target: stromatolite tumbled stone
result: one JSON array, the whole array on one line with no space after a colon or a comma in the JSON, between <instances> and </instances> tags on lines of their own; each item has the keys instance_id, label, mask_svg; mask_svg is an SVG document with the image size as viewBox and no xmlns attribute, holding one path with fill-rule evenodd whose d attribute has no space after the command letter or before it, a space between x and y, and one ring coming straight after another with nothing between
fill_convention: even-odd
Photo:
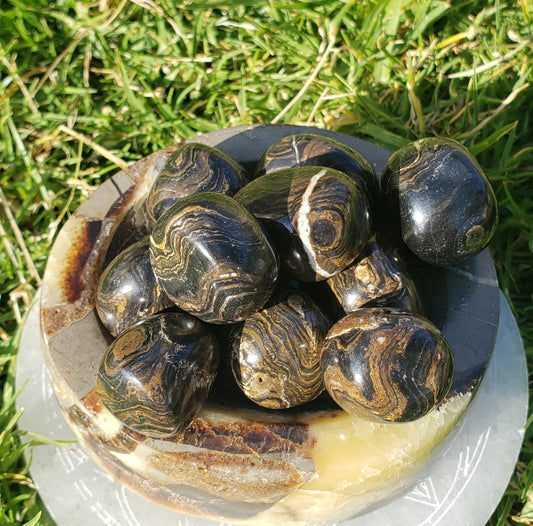
<instances>
[{"instance_id":1,"label":"stromatolite tumbled stone","mask_svg":"<svg viewBox=\"0 0 533 526\"><path fill-rule=\"evenodd\" d=\"M420 311L420 298L415 283L407 271L406 266L402 261L400 251L378 237L374 237L368 244L368 253L347 268L328 279L327 283L346 313L364 306L384 306L400 308L414 312Z\"/></svg>"},{"instance_id":2,"label":"stromatolite tumbled stone","mask_svg":"<svg viewBox=\"0 0 533 526\"><path fill-rule=\"evenodd\" d=\"M258 176L289 168L305 166L320 166L334 168L347 174L367 192L367 196L371 201L376 198L378 190L376 175L369 161L357 151L333 139L319 135L303 133L287 136L276 142L270 146L258 164L257 171Z\"/></svg>"},{"instance_id":3,"label":"stromatolite tumbled stone","mask_svg":"<svg viewBox=\"0 0 533 526\"><path fill-rule=\"evenodd\" d=\"M114 258L104 270L99 280L96 293L95 304L100 320L113 336L117 336L124 329L149 315L159 312L172 305L172 303L157 282L150 263L149 244L149 237L130 245Z\"/></svg>"},{"instance_id":4,"label":"stromatolite tumbled stone","mask_svg":"<svg viewBox=\"0 0 533 526\"><path fill-rule=\"evenodd\" d=\"M210 328L195 318L184 313L164 313L147 318L124 331L109 347L101 363L97 377L97 391L102 402L113 414L127 426L148 436L159 437L172 435L185 428L200 409L208 395L217 372L219 357L218 343Z\"/></svg>"},{"instance_id":5,"label":"stromatolite tumbled stone","mask_svg":"<svg viewBox=\"0 0 533 526\"><path fill-rule=\"evenodd\" d=\"M324 389L320 364L321 348L322 342L331 324L329 320L309 298L294 291L283 300L250 316L239 329L235 331L230 343L232 367L236 381L247 397L259 405L271 409L282 409L300 405L316 398Z\"/></svg>"},{"instance_id":6,"label":"stromatolite tumbled stone","mask_svg":"<svg viewBox=\"0 0 533 526\"><path fill-rule=\"evenodd\" d=\"M156 179L146 199L146 207L148 215L155 221L173 204L184 197L201 192L218 192L230 195L234 194L248 181L243 168L228 156L216 148L199 143L186 143L180 147L170 156L163 169Z\"/></svg>"},{"instance_id":7,"label":"stromatolite tumbled stone","mask_svg":"<svg viewBox=\"0 0 533 526\"><path fill-rule=\"evenodd\" d=\"M478 253L488 244L495 230L497 221L497 205L495 196L489 182L473 156L460 144L451 140L435 138L427 138L409 144L393 153L387 162L382 174L382 188L388 201L398 212L402 238L411 251L424 261L439 266L457 264Z\"/></svg>"},{"instance_id":8,"label":"stromatolite tumbled stone","mask_svg":"<svg viewBox=\"0 0 533 526\"><path fill-rule=\"evenodd\" d=\"M232 198L220 193L207 192L193 195L178 201L159 218L152 232L150 249L152 266L159 282L177 306L204 321L214 323L227 323L241 321L258 310L266 303L275 287L278 274L277 258L259 223L244 207Z\"/></svg>"},{"instance_id":9,"label":"stromatolite tumbled stone","mask_svg":"<svg viewBox=\"0 0 533 526\"><path fill-rule=\"evenodd\" d=\"M252 181L236 194L235 198L256 216L267 229L280 259L295 277L303 281L317 281L325 279L340 271L356 259L369 240L371 229L371 222L368 200L363 190L347 175L335 169L320 167L300 167L267 174Z\"/></svg>"},{"instance_id":10,"label":"stromatolite tumbled stone","mask_svg":"<svg viewBox=\"0 0 533 526\"><path fill-rule=\"evenodd\" d=\"M352 312L332 326L325 339L321 361L325 385L332 398L347 412L354 415L396 422L410 421L420 418L440 403L450 388L454 369L454 359L449 344L437 328L425 318L413 314L381 308L363 308Z\"/></svg>"}]
</instances>

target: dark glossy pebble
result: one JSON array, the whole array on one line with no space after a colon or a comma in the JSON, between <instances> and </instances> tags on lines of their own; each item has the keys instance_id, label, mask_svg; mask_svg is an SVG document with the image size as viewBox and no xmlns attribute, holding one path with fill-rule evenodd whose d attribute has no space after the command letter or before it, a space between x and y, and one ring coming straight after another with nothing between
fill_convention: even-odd
<instances>
[{"instance_id":1,"label":"dark glossy pebble","mask_svg":"<svg viewBox=\"0 0 533 526\"><path fill-rule=\"evenodd\" d=\"M334 325L328 333L323 345L322 366L326 388L334 400L346 411L355 416L394 422L414 421L426 414L440 403L450 388L454 369L453 355L448 343L437 328L426 319L415 315L383 308L363 308L349 314Z\"/></svg>"},{"instance_id":2,"label":"dark glossy pebble","mask_svg":"<svg viewBox=\"0 0 533 526\"><path fill-rule=\"evenodd\" d=\"M258 176L289 168L305 166L322 166L336 169L350 176L364 190L371 201L376 198L378 191L377 179L374 170L369 162L365 157L355 150L333 139L313 134L297 134L285 137L270 146L259 163L257 169Z\"/></svg>"},{"instance_id":3,"label":"dark glossy pebble","mask_svg":"<svg viewBox=\"0 0 533 526\"><path fill-rule=\"evenodd\" d=\"M201 408L210 391L216 375L219 361L218 343L210 328L198 320L184 313L166 313L149 317L123 332L109 347L101 363L97 378L97 391L102 402L118 419L132 429L151 437L163 437L172 435L184 429Z\"/></svg>"},{"instance_id":4,"label":"dark glossy pebble","mask_svg":"<svg viewBox=\"0 0 533 526\"><path fill-rule=\"evenodd\" d=\"M429 138L411 143L392 154L385 166L382 177L382 186L387 200L396 209L399 216L402 238L411 251L427 263L439 266L445 266L460 263L481 251L489 242L495 230L497 221L497 205L494 193L484 173L472 155L460 144L452 140Z\"/></svg>"},{"instance_id":5,"label":"dark glossy pebble","mask_svg":"<svg viewBox=\"0 0 533 526\"><path fill-rule=\"evenodd\" d=\"M152 266L159 282L167 294L178 307L206 322L217 323L229 323L243 320L261 308L274 290L278 274L277 258L259 223L244 207L232 198L223 194L207 192L193 195L178 201L160 217L152 232L150 249Z\"/></svg>"},{"instance_id":6,"label":"dark glossy pebble","mask_svg":"<svg viewBox=\"0 0 533 526\"><path fill-rule=\"evenodd\" d=\"M368 254L358 260L354 264L328 279L327 283L344 309L347 313L364 306L387 306L415 312L420 312L420 296L413 280L406 270L406 266L401 259L400 251L379 238L375 237L370 241Z\"/></svg>"},{"instance_id":7,"label":"dark glossy pebble","mask_svg":"<svg viewBox=\"0 0 533 526\"><path fill-rule=\"evenodd\" d=\"M368 199L359 186L347 175L337 170L321 167L300 167L267 174L252 181L236 194L235 198L256 216L266 228L281 260L295 278L305 281L317 281L326 279L343 269L355 260L364 248L370 236L371 226Z\"/></svg>"},{"instance_id":8,"label":"dark glossy pebble","mask_svg":"<svg viewBox=\"0 0 533 526\"><path fill-rule=\"evenodd\" d=\"M97 287L95 302L96 309L100 319L104 325L112 335L116 336L126 328L148 316L160 312L173 304L158 284L150 263L149 238L147 237L125 249L110 262L101 275Z\"/></svg>"},{"instance_id":9,"label":"dark glossy pebble","mask_svg":"<svg viewBox=\"0 0 533 526\"><path fill-rule=\"evenodd\" d=\"M147 197L146 204L147 214L155 221L173 204L184 197L202 192L218 192L230 195L234 194L248 182L243 168L223 152L213 147L199 143L186 143L180 147L170 156L163 169L156 179Z\"/></svg>"},{"instance_id":10,"label":"dark glossy pebble","mask_svg":"<svg viewBox=\"0 0 533 526\"><path fill-rule=\"evenodd\" d=\"M249 317L231 341L232 366L236 382L248 398L260 406L272 409L283 409L300 405L316 398L324 389L320 364L321 344L331 324L329 320L310 299L300 293L290 293L284 300Z\"/></svg>"}]
</instances>

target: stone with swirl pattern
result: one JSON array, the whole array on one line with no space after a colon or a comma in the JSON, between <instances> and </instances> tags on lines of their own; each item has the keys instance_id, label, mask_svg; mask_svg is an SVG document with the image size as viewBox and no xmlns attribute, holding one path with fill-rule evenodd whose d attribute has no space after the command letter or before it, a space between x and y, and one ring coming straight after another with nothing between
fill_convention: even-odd
<instances>
[{"instance_id":1,"label":"stone with swirl pattern","mask_svg":"<svg viewBox=\"0 0 533 526\"><path fill-rule=\"evenodd\" d=\"M347 313L364 306L387 306L415 312L421 312L421 300L416 284L408 272L400 251L380 236L375 236L369 243L368 252L352 265L328 279L327 283L344 310Z\"/></svg>"},{"instance_id":2,"label":"stone with swirl pattern","mask_svg":"<svg viewBox=\"0 0 533 526\"><path fill-rule=\"evenodd\" d=\"M149 250L149 238L147 237L123 250L107 265L99 279L96 293L95 304L99 318L112 335L116 336L126 328L148 316L159 312L173 305L157 282L151 266Z\"/></svg>"},{"instance_id":3,"label":"stone with swirl pattern","mask_svg":"<svg viewBox=\"0 0 533 526\"><path fill-rule=\"evenodd\" d=\"M469 259L487 246L496 228L498 212L496 198L488 180L478 163L466 148L453 140L436 138L426 138L408 144L393 153L385 165L382 176L381 185L386 200L399 220L402 239L413 253L426 262L438 266L456 265Z\"/></svg>"},{"instance_id":4,"label":"stone with swirl pattern","mask_svg":"<svg viewBox=\"0 0 533 526\"><path fill-rule=\"evenodd\" d=\"M146 200L146 209L150 218L155 221L173 204L184 197L202 192L218 192L230 195L235 194L248 180L243 167L227 155L216 148L200 143L193 142L183 144L168 159L161 172L155 180Z\"/></svg>"},{"instance_id":5,"label":"stone with swirl pattern","mask_svg":"<svg viewBox=\"0 0 533 526\"><path fill-rule=\"evenodd\" d=\"M365 157L356 150L333 139L315 134L302 133L287 136L277 141L269 147L259 162L256 172L258 176L285 169L304 166L321 166L336 169L350 176L367 194L371 203L377 198L378 190L377 179L373 167Z\"/></svg>"},{"instance_id":6,"label":"stone with swirl pattern","mask_svg":"<svg viewBox=\"0 0 533 526\"><path fill-rule=\"evenodd\" d=\"M414 421L428 413L444 399L450 387L454 370L454 357L448 342L436 327L426 319L414 314L377 307L357 309L340 320L330 329L324 342L321 362L325 385L332 398L346 411L355 416L381 421L396 422Z\"/></svg>"},{"instance_id":7,"label":"stone with swirl pattern","mask_svg":"<svg viewBox=\"0 0 533 526\"><path fill-rule=\"evenodd\" d=\"M256 216L267 229L281 261L294 277L303 281L318 281L327 279L353 262L363 250L371 235L371 220L368 200L363 190L347 175L337 170L330 168L308 166L289 169L267 174L252 181L236 194L235 198Z\"/></svg>"},{"instance_id":8,"label":"stone with swirl pattern","mask_svg":"<svg viewBox=\"0 0 533 526\"><path fill-rule=\"evenodd\" d=\"M164 437L172 435L184 429L201 408L209 393L217 373L219 361L219 350L218 343L210 327L185 313L165 313L149 317L122 332L109 347L100 365L97 377L96 389L101 401L111 413L128 427L147 436Z\"/></svg>"},{"instance_id":9,"label":"stone with swirl pattern","mask_svg":"<svg viewBox=\"0 0 533 526\"><path fill-rule=\"evenodd\" d=\"M297 292L291 292L282 300L247 318L242 326L235 330L230 340L231 362L235 380L246 396L260 406L272 409L284 409L297 406L315 399L324 389L320 365L321 345L331 323L316 304L306 296Z\"/></svg>"},{"instance_id":10,"label":"stone with swirl pattern","mask_svg":"<svg viewBox=\"0 0 533 526\"><path fill-rule=\"evenodd\" d=\"M178 307L206 322L213 323L231 323L243 320L260 309L270 297L275 287L278 274L277 258L263 230L252 214L231 197L220 193L206 192L193 195L178 201L161 216L152 231L150 248L152 265L157 279L167 294Z\"/></svg>"}]
</instances>

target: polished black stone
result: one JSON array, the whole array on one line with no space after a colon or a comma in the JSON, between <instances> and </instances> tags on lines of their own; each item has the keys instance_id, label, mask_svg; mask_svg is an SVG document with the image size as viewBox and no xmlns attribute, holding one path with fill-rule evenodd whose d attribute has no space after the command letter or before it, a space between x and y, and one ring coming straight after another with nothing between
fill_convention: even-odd
<instances>
[{"instance_id":1,"label":"polished black stone","mask_svg":"<svg viewBox=\"0 0 533 526\"><path fill-rule=\"evenodd\" d=\"M408 271L399 248L392 245L381 236L376 236L368 243L367 252L352 265L328 279L327 283L346 313L364 306L389 306L413 312L421 311L420 299L416 284Z\"/></svg>"},{"instance_id":2,"label":"polished black stone","mask_svg":"<svg viewBox=\"0 0 533 526\"><path fill-rule=\"evenodd\" d=\"M409 144L394 152L387 162L382 175L382 188L386 200L398 214L402 238L411 251L424 261L437 266L443 266L460 263L480 252L489 242L495 230L497 222L497 202L489 182L473 156L460 144L451 140L435 138L427 138Z\"/></svg>"},{"instance_id":3,"label":"polished black stone","mask_svg":"<svg viewBox=\"0 0 533 526\"><path fill-rule=\"evenodd\" d=\"M173 305L157 281L150 262L149 243L149 238L147 237L125 249L110 262L100 277L96 292L95 305L100 319L112 335L116 336L126 328L148 316L159 312Z\"/></svg>"},{"instance_id":4,"label":"polished black stone","mask_svg":"<svg viewBox=\"0 0 533 526\"><path fill-rule=\"evenodd\" d=\"M146 199L146 207L148 215L155 221L173 204L184 197L202 192L218 192L230 195L235 194L247 181L247 177L243 168L236 162L218 149L199 143L192 142L183 144L170 156L161 172L156 179Z\"/></svg>"},{"instance_id":5,"label":"polished black stone","mask_svg":"<svg viewBox=\"0 0 533 526\"><path fill-rule=\"evenodd\" d=\"M230 342L232 367L236 382L249 399L261 406L271 409L285 409L303 404L315 399L324 389L320 364L322 342L331 324L329 320L309 297L296 291L286 293L285 298L247 318L239 329L234 332Z\"/></svg>"},{"instance_id":6,"label":"polished black stone","mask_svg":"<svg viewBox=\"0 0 533 526\"><path fill-rule=\"evenodd\" d=\"M218 370L219 358L218 343L210 327L185 313L166 313L149 317L127 329L110 345L101 363L97 378L97 391L102 402L113 414L127 426L149 436L160 437L172 435L184 429L201 408L208 395Z\"/></svg>"},{"instance_id":7,"label":"polished black stone","mask_svg":"<svg viewBox=\"0 0 533 526\"><path fill-rule=\"evenodd\" d=\"M152 232L150 249L152 266L159 283L178 307L209 323L229 323L243 320L261 308L273 292L278 275L278 265L276 256L263 230L251 213L231 197L220 193L206 192L193 195L178 201L161 216Z\"/></svg>"},{"instance_id":8,"label":"polished black stone","mask_svg":"<svg viewBox=\"0 0 533 526\"><path fill-rule=\"evenodd\" d=\"M235 198L254 214L266 228L281 261L294 277L303 281L318 281L326 279L352 263L363 250L371 235L371 221L368 200L364 191L347 175L335 169L309 166L284 170L267 174L252 181L236 194Z\"/></svg>"},{"instance_id":9,"label":"polished black stone","mask_svg":"<svg viewBox=\"0 0 533 526\"><path fill-rule=\"evenodd\" d=\"M318 135L305 133L287 136L276 142L270 146L259 162L257 169L257 176L285 169L304 166L318 166L329 167L340 171L348 175L366 192L371 203L376 199L378 192L377 179L373 168L367 159L358 151L336 140Z\"/></svg>"},{"instance_id":10,"label":"polished black stone","mask_svg":"<svg viewBox=\"0 0 533 526\"><path fill-rule=\"evenodd\" d=\"M326 388L335 401L344 409L354 416L396 422L403 422L416 420L435 408L444 399L452 382L454 370L454 358L450 346L440 331L428 320L415 314L384 308L362 308L353 311L333 325L324 342L321 362Z\"/></svg>"}]
</instances>

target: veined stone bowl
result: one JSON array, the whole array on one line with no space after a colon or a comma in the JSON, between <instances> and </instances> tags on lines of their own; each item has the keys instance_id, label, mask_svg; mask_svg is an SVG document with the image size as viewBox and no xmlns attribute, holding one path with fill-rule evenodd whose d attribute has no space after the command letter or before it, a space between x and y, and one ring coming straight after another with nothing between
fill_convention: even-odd
<instances>
[{"instance_id":1,"label":"veined stone bowl","mask_svg":"<svg viewBox=\"0 0 533 526\"><path fill-rule=\"evenodd\" d=\"M45 361L63 413L85 450L116 479L145 497L177 511L226 522L257 524L304 524L332 522L348 518L374 507L415 481L439 454L459 424L486 370L495 342L499 312L499 289L492 260L488 248L460 266L441 268L420 264L415 270L429 319L442 331L454 351L455 371L451 388L442 405L417 421L406 423L378 423L352 418L326 399L285 411L270 411L242 402L211 397L183 434L165 439L153 439L126 428L102 406L95 390L97 370L111 338L99 321L95 309L95 285L106 262L133 238L142 221L141 202L176 145L148 156L105 182L84 202L63 227L51 251L42 289L41 324ZM298 126L255 125L215 131L194 139L222 150L250 170L271 144L289 134L312 133L331 137L357 150L371 162L378 176L391 153L383 148L342 134Z\"/></svg>"}]
</instances>

